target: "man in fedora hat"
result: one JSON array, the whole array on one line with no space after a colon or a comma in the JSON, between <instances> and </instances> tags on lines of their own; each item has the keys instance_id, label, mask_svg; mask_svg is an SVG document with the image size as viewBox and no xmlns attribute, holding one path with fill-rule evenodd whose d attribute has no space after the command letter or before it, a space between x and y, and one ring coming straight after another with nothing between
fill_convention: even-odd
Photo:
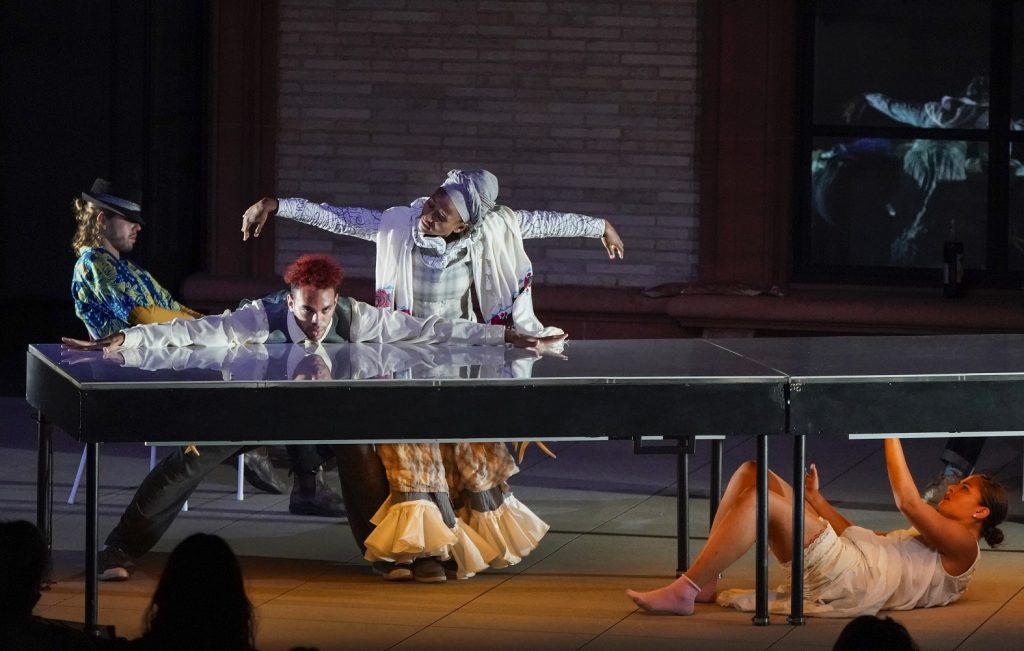
<instances>
[{"instance_id":1,"label":"man in fedora hat","mask_svg":"<svg viewBox=\"0 0 1024 651\"><path fill-rule=\"evenodd\" d=\"M201 315L178 302L145 270L122 256L132 251L144 223L139 203L115 195L112 183L99 177L90 189L72 202L78 228L72 242L73 252L78 256L72 279L72 294L76 312L92 337L99 338L135 324L169 321L174 318L194 319Z\"/></svg>"},{"instance_id":2,"label":"man in fedora hat","mask_svg":"<svg viewBox=\"0 0 1024 651\"><path fill-rule=\"evenodd\" d=\"M71 287L76 313L85 325L91 338L100 339L135 325L168 322L176 318L192 320L203 316L177 301L149 272L124 257L133 250L143 223L140 204L126 197L131 195L118 189L108 180L97 178L90 190L72 201L78 228L71 245L77 257ZM324 482L320 465L326 460L322 450L310 445L287 446L294 479L289 506L291 513L339 518L343 512L341 497ZM142 514L132 519L123 519L106 540L107 548L101 556L101 579L122 580L127 578L132 548L126 541L140 537L142 532L163 527L159 519ZM245 477L257 490L282 495L288 486L274 475L274 469L264 449L245 452ZM197 461L195 455L180 449L170 453L161 466L171 463L179 474L188 475ZM149 503L152 499L148 492L160 492L167 488L147 490L154 482L144 482L133 503Z\"/></svg>"}]
</instances>

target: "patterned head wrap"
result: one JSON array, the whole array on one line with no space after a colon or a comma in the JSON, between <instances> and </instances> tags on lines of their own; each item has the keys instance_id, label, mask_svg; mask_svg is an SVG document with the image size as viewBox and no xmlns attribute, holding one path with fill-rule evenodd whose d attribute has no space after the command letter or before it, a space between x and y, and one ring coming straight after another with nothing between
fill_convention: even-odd
<instances>
[{"instance_id":1,"label":"patterned head wrap","mask_svg":"<svg viewBox=\"0 0 1024 651\"><path fill-rule=\"evenodd\" d=\"M473 225L494 208L499 187L497 178L488 170L453 170L449 172L447 178L441 186L453 203L464 222Z\"/></svg>"}]
</instances>

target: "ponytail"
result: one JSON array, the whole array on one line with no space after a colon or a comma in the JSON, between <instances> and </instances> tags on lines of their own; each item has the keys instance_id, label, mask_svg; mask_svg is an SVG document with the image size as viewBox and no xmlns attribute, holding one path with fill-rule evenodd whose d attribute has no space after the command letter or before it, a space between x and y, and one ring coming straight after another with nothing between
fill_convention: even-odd
<instances>
[{"instance_id":1,"label":"ponytail","mask_svg":"<svg viewBox=\"0 0 1024 651\"><path fill-rule=\"evenodd\" d=\"M995 547L1002 543L1004 539L1004 532L997 526L988 526L983 523L982 530L982 536L990 547Z\"/></svg>"}]
</instances>

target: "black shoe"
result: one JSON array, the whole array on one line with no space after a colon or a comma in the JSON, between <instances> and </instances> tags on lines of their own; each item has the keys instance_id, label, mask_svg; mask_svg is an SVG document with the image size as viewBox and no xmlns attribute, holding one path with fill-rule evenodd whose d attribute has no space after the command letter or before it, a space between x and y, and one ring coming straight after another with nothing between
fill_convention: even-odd
<instances>
[{"instance_id":1,"label":"black shoe","mask_svg":"<svg viewBox=\"0 0 1024 651\"><path fill-rule=\"evenodd\" d=\"M372 563L372 571L376 574L385 578L385 580L394 582L411 581L413 578L413 573L410 564L399 564L392 562L379 560Z\"/></svg>"},{"instance_id":2,"label":"black shoe","mask_svg":"<svg viewBox=\"0 0 1024 651\"><path fill-rule=\"evenodd\" d=\"M414 580L423 583L441 583L447 580L445 569L437 558L431 557L418 558L413 562L412 572Z\"/></svg>"},{"instance_id":3,"label":"black shoe","mask_svg":"<svg viewBox=\"0 0 1024 651\"><path fill-rule=\"evenodd\" d=\"M323 469L319 469L313 475L295 473L289 506L289 512L293 514L340 518L345 513L341 496L333 491L325 482Z\"/></svg>"},{"instance_id":4,"label":"black shoe","mask_svg":"<svg viewBox=\"0 0 1024 651\"><path fill-rule=\"evenodd\" d=\"M107 547L98 553L98 580L103 581L125 581L130 577L135 565L125 551L115 547Z\"/></svg>"},{"instance_id":5,"label":"black shoe","mask_svg":"<svg viewBox=\"0 0 1024 651\"><path fill-rule=\"evenodd\" d=\"M456 561L452 558L440 562L442 567L443 567L446 577L452 579L458 579L458 566Z\"/></svg>"},{"instance_id":6,"label":"black shoe","mask_svg":"<svg viewBox=\"0 0 1024 651\"><path fill-rule=\"evenodd\" d=\"M244 477L249 484L260 491L272 494L284 494L287 490L286 484L277 477L269 457L264 449L261 448L244 453Z\"/></svg>"}]
</instances>

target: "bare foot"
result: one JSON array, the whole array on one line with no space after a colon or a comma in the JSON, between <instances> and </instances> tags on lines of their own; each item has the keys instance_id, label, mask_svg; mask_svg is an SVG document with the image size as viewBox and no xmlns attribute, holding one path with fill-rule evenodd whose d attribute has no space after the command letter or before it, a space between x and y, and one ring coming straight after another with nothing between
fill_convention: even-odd
<instances>
[{"instance_id":1,"label":"bare foot","mask_svg":"<svg viewBox=\"0 0 1024 651\"><path fill-rule=\"evenodd\" d=\"M662 588L646 592L639 592L631 590L626 591L627 596L642 609L653 614L691 615L694 610L694 601L700 590L686 575L681 575L676 581Z\"/></svg>"}]
</instances>

